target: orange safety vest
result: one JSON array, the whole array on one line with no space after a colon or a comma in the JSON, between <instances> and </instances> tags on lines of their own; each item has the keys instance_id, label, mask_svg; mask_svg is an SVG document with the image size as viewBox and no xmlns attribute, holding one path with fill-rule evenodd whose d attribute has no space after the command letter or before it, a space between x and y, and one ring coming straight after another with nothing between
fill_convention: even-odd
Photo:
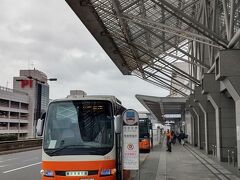
<instances>
[{"instance_id":1,"label":"orange safety vest","mask_svg":"<svg viewBox=\"0 0 240 180\"><path fill-rule=\"evenodd\" d=\"M171 140L172 138L172 134L173 133L169 132L167 134L167 140Z\"/></svg>"}]
</instances>

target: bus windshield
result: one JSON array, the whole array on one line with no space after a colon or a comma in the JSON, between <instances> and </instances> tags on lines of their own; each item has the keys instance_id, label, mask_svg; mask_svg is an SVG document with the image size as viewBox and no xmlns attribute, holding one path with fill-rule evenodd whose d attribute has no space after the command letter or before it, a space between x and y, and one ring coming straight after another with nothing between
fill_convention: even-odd
<instances>
[{"instance_id":1,"label":"bus windshield","mask_svg":"<svg viewBox=\"0 0 240 180\"><path fill-rule=\"evenodd\" d=\"M43 146L44 150L47 154L51 156L68 155L104 155L111 151L113 147L114 139L113 116L112 109L112 105L110 101L96 100L75 100L73 101L68 101L54 102L49 105L46 121Z\"/></svg>"},{"instance_id":2,"label":"bus windshield","mask_svg":"<svg viewBox=\"0 0 240 180\"><path fill-rule=\"evenodd\" d=\"M145 138L149 138L150 136L149 132L150 130L149 123L148 119L139 119L139 137L140 139Z\"/></svg>"}]
</instances>

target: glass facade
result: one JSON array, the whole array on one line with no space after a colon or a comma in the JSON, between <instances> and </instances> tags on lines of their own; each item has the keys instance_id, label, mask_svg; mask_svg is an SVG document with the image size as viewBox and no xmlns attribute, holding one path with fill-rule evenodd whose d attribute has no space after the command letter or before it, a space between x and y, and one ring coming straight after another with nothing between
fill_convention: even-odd
<instances>
[{"instance_id":1,"label":"glass facade","mask_svg":"<svg viewBox=\"0 0 240 180\"><path fill-rule=\"evenodd\" d=\"M44 112L46 112L49 101L49 87L50 86L46 85L40 83L37 83L36 90L37 90L36 99L36 110L35 115L36 119L39 119Z\"/></svg>"}]
</instances>

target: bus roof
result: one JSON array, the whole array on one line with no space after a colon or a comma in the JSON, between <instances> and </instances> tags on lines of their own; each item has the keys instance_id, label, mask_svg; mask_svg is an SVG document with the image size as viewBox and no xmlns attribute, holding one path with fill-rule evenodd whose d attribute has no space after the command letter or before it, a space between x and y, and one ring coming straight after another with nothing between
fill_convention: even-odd
<instances>
[{"instance_id":1,"label":"bus roof","mask_svg":"<svg viewBox=\"0 0 240 180\"><path fill-rule=\"evenodd\" d=\"M107 95L87 95L85 96L69 96L65 98L60 99L56 99L51 102L55 102L70 101L83 100L105 100L120 103L118 104L122 104L120 100L118 100L115 96Z\"/></svg>"}]
</instances>

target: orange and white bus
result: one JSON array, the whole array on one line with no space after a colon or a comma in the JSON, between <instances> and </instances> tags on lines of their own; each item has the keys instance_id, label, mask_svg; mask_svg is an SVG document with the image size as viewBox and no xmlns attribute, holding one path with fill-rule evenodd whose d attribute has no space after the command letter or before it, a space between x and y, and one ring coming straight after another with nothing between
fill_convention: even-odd
<instances>
[{"instance_id":1,"label":"orange and white bus","mask_svg":"<svg viewBox=\"0 0 240 180\"><path fill-rule=\"evenodd\" d=\"M119 115L121 115L125 109L119 100L113 96L83 96L85 97L71 98L71 97L59 100L55 100L50 103L46 114L38 121L37 130L38 135L43 134L42 165L42 180L106 180L125 179L122 174L121 165L121 136L120 132L121 128Z\"/></svg>"},{"instance_id":2,"label":"orange and white bus","mask_svg":"<svg viewBox=\"0 0 240 180\"><path fill-rule=\"evenodd\" d=\"M142 117L140 113L139 120L139 148L140 152L144 152L149 153L151 149L152 145L152 133L151 128L152 130L151 126L152 126L150 119L146 116L148 115L144 115L147 117Z\"/></svg>"}]
</instances>

